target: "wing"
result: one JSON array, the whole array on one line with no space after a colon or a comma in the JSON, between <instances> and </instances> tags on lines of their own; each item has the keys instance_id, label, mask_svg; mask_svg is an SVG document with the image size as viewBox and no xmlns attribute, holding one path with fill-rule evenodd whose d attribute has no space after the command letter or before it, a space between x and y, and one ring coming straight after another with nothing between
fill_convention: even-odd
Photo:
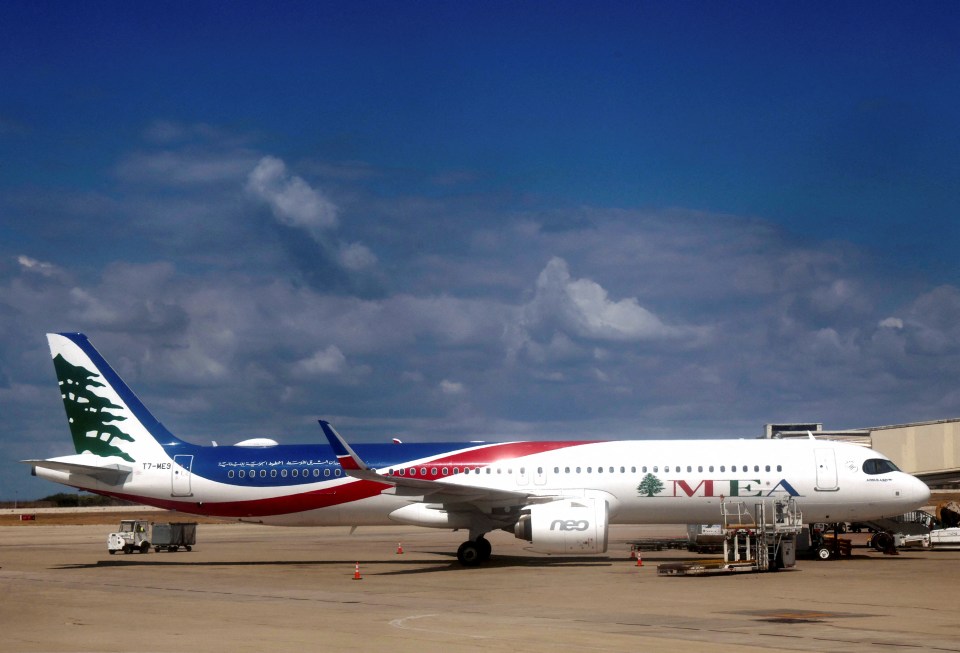
<instances>
[{"instance_id":1,"label":"wing","mask_svg":"<svg viewBox=\"0 0 960 653\"><path fill-rule=\"evenodd\" d=\"M410 501L444 505L443 509L449 511L480 509L483 513L495 509L518 509L528 505L554 501L563 497L553 494L549 495L490 488L458 483L451 483L441 480L431 480L392 475L384 475L369 467L326 420L318 420L346 475L356 478L373 481L389 486L383 493L404 497Z\"/></svg>"}]
</instances>

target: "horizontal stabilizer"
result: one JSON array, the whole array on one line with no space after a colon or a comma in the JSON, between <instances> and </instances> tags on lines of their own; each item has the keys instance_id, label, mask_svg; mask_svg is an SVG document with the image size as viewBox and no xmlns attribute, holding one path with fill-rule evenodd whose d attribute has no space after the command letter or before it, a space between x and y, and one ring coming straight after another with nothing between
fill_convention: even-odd
<instances>
[{"instance_id":1,"label":"horizontal stabilizer","mask_svg":"<svg viewBox=\"0 0 960 653\"><path fill-rule=\"evenodd\" d=\"M32 459L20 461L35 468L41 468L87 476L110 485L119 485L133 472L132 468L120 464L100 465L90 465L53 459Z\"/></svg>"}]
</instances>

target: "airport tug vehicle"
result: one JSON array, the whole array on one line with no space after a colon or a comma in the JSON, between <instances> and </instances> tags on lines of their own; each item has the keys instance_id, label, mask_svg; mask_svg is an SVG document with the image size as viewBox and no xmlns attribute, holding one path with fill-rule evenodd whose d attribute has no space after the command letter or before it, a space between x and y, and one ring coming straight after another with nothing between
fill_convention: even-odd
<instances>
[{"instance_id":1,"label":"airport tug vehicle","mask_svg":"<svg viewBox=\"0 0 960 653\"><path fill-rule=\"evenodd\" d=\"M126 553L140 552L147 553L151 545L149 541L149 522L145 520L121 520L119 531L108 534L107 545L108 552L112 555L119 551Z\"/></svg>"}]
</instances>

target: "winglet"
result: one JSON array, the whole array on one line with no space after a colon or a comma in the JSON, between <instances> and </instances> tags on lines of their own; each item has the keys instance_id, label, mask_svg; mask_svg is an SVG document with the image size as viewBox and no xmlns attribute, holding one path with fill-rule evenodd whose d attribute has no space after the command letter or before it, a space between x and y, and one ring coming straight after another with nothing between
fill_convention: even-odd
<instances>
[{"instance_id":1,"label":"winglet","mask_svg":"<svg viewBox=\"0 0 960 653\"><path fill-rule=\"evenodd\" d=\"M349 473L351 471L366 471L370 469L366 464L336 431L329 422L321 419L319 423L323 431L335 453L342 468Z\"/></svg>"}]
</instances>

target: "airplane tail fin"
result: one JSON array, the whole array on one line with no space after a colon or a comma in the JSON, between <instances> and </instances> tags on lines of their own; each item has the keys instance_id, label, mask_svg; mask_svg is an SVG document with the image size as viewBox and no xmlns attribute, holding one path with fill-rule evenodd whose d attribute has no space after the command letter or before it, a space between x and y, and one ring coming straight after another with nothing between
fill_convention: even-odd
<instances>
[{"instance_id":1,"label":"airplane tail fin","mask_svg":"<svg viewBox=\"0 0 960 653\"><path fill-rule=\"evenodd\" d=\"M75 448L77 454L88 453L115 462L119 459L130 463L147 460L163 460L166 456L163 446L181 443L155 418L91 344L85 335L77 333L47 334L48 341Z\"/></svg>"}]
</instances>

